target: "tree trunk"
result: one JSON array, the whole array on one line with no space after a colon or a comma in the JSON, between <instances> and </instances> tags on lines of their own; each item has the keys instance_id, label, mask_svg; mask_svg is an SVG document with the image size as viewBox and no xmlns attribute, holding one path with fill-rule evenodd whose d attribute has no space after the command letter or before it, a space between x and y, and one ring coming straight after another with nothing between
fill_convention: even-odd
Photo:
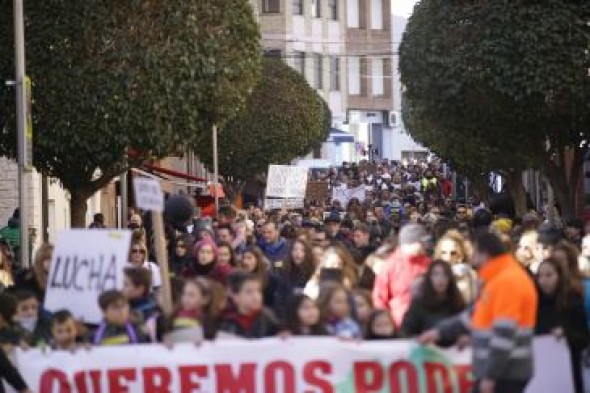
<instances>
[{"instance_id":1,"label":"tree trunk","mask_svg":"<svg viewBox=\"0 0 590 393\"><path fill-rule=\"evenodd\" d=\"M573 154L571 167L569 169L569 174L566 170L565 161L565 151L560 154L559 164L550 159L546 160L545 168L545 172L553 190L557 204L560 210L562 220L565 221L575 218L576 214L576 209L575 202L578 183L581 169L583 165L583 159L585 151L579 148L574 148L572 152Z\"/></svg>"},{"instance_id":2,"label":"tree trunk","mask_svg":"<svg viewBox=\"0 0 590 393\"><path fill-rule=\"evenodd\" d=\"M92 194L83 190L71 190L70 193L71 197L70 204L70 208L71 228L85 228L87 224L86 222L87 202Z\"/></svg>"},{"instance_id":3,"label":"tree trunk","mask_svg":"<svg viewBox=\"0 0 590 393\"><path fill-rule=\"evenodd\" d=\"M516 217L522 217L527 211L527 201L526 192L522 180L523 170L514 170L506 173L507 186L514 203L515 213Z\"/></svg>"},{"instance_id":4,"label":"tree trunk","mask_svg":"<svg viewBox=\"0 0 590 393\"><path fill-rule=\"evenodd\" d=\"M471 192L475 195L478 200L485 203L488 207L491 199L490 187L483 175L477 175L470 178Z\"/></svg>"}]
</instances>

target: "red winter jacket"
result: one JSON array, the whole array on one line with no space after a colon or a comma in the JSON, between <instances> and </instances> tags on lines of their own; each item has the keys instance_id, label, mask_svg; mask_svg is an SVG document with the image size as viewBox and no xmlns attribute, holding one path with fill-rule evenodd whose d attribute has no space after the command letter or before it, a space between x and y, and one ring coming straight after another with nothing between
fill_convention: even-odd
<instances>
[{"instance_id":1,"label":"red winter jacket","mask_svg":"<svg viewBox=\"0 0 590 393\"><path fill-rule=\"evenodd\" d=\"M376 278L373 293L373 301L376 308L389 310L393 319L398 327L401 326L402 322L411 302L412 296L412 287L416 280L426 272L431 262L430 258L424 255L414 256L408 256L403 254L399 248L388 258L383 269Z\"/></svg>"}]
</instances>

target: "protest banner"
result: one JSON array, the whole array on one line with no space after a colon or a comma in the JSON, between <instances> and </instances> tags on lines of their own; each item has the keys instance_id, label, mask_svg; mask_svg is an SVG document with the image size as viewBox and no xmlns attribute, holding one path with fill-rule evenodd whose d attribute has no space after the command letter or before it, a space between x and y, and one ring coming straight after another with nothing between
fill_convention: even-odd
<instances>
[{"instance_id":1,"label":"protest banner","mask_svg":"<svg viewBox=\"0 0 590 393\"><path fill-rule=\"evenodd\" d=\"M135 197L135 203L138 208L149 211L163 212L164 206L164 199L160 184L157 180L145 177L136 177L133 178Z\"/></svg>"},{"instance_id":2,"label":"protest banner","mask_svg":"<svg viewBox=\"0 0 590 393\"><path fill-rule=\"evenodd\" d=\"M293 166L279 165L270 165L268 171L266 193L266 197L285 198L305 198L306 188L307 184L308 170L305 168Z\"/></svg>"},{"instance_id":3,"label":"protest banner","mask_svg":"<svg viewBox=\"0 0 590 393\"><path fill-rule=\"evenodd\" d=\"M300 209L304 207L304 200L301 198L265 198L264 203L264 209L268 211L278 209L286 209L290 210L295 209Z\"/></svg>"},{"instance_id":4,"label":"protest banner","mask_svg":"<svg viewBox=\"0 0 590 393\"><path fill-rule=\"evenodd\" d=\"M106 393L139 392L154 393L167 392L190 393L194 392L253 393L265 392L280 393L383 393L387 392L412 393L469 393L473 383L470 362L470 350L440 350L433 347L423 347L409 340L349 343L330 338L293 338L289 339L235 340L222 340L204 343L198 348L191 344L180 344L169 350L160 344L95 348L89 351L81 350L73 354L66 351L44 354L37 350L17 351L17 365L32 390L38 393ZM535 376L526 393L573 392L567 345L550 336L535 339Z\"/></svg>"},{"instance_id":5,"label":"protest banner","mask_svg":"<svg viewBox=\"0 0 590 393\"><path fill-rule=\"evenodd\" d=\"M134 177L134 183L135 199L137 207L144 210L152 212L152 223L156 252L156 256L159 263L160 273L162 280L162 302L163 310L166 314L170 314L173 308L171 287L169 277L168 255L166 245L163 216L164 206L164 198L160 184L157 180L141 177Z\"/></svg>"},{"instance_id":6,"label":"protest banner","mask_svg":"<svg viewBox=\"0 0 590 393\"><path fill-rule=\"evenodd\" d=\"M357 199L361 202L365 201L366 195L366 190L364 186L360 186L355 188L347 188L345 185L340 187L335 187L332 192L332 200L336 200L340 201L343 206L346 206L351 199Z\"/></svg>"},{"instance_id":7,"label":"protest banner","mask_svg":"<svg viewBox=\"0 0 590 393\"><path fill-rule=\"evenodd\" d=\"M322 202L330 197L329 188L329 183L321 181L310 181L307 185L305 199L311 201L317 201Z\"/></svg>"},{"instance_id":8,"label":"protest banner","mask_svg":"<svg viewBox=\"0 0 590 393\"><path fill-rule=\"evenodd\" d=\"M51 263L48 279L44 306L49 311L68 309L78 318L88 323L99 323L102 318L97 301L99 295L106 290L121 288L123 283L123 270L128 261L131 231L89 230L76 229L61 232L58 237Z\"/></svg>"}]
</instances>

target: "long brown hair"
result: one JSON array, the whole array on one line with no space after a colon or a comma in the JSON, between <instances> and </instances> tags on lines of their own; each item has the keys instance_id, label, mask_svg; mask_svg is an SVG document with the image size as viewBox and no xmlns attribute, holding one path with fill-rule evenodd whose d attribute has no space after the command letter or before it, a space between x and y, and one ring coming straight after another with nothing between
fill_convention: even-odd
<instances>
[{"instance_id":1,"label":"long brown hair","mask_svg":"<svg viewBox=\"0 0 590 393\"><path fill-rule=\"evenodd\" d=\"M347 289L351 289L355 288L358 281L358 271L352 255L344 246L337 242L336 242L329 246L326 251L332 249L341 262L341 268L343 272L343 283ZM317 282L319 282L320 273L324 263L321 262L316 268L315 272L311 279Z\"/></svg>"},{"instance_id":2,"label":"long brown hair","mask_svg":"<svg viewBox=\"0 0 590 393\"><path fill-rule=\"evenodd\" d=\"M571 282L568 278L567 267L560 262L554 258L548 258L539 265L539 269L545 264L549 265L554 269L558 276L558 280L555 294L556 302L557 307L561 310L567 309L570 304L570 299L573 291L577 291L572 287ZM537 274L538 277L538 271Z\"/></svg>"},{"instance_id":3,"label":"long brown hair","mask_svg":"<svg viewBox=\"0 0 590 393\"><path fill-rule=\"evenodd\" d=\"M206 300L205 305L202 310L202 321L204 334L206 339L214 339L216 327L215 326L217 318L220 315L226 304L225 290L220 284L204 277L196 277L194 278L183 280L183 292L185 286L190 284L198 287L201 293ZM177 317L182 307L180 301L179 301L168 323L168 330L172 329L173 320Z\"/></svg>"},{"instance_id":4,"label":"long brown hair","mask_svg":"<svg viewBox=\"0 0 590 393\"><path fill-rule=\"evenodd\" d=\"M33 266L33 271L35 279L41 288L45 289L47 285L47 280L49 272L44 269L44 263L47 259L51 259L53 254L54 246L48 243L43 243L36 253Z\"/></svg>"},{"instance_id":5,"label":"long brown hair","mask_svg":"<svg viewBox=\"0 0 590 393\"><path fill-rule=\"evenodd\" d=\"M313 254L311 245L307 242L300 239L296 239L293 243L291 253L296 244L301 244L303 247L305 256L303 260L300 265L295 264L293 260L292 253L289 257L285 263L284 268L285 275L290 277L294 274L298 273L307 280L312 276L314 272L316 267Z\"/></svg>"},{"instance_id":6,"label":"long brown hair","mask_svg":"<svg viewBox=\"0 0 590 393\"><path fill-rule=\"evenodd\" d=\"M457 286L456 280L452 271L451 265L442 260L435 260L429 267L422 283L422 292L420 300L425 307L432 310L447 306L450 307L453 312L459 312L465 308L465 302L463 297ZM431 277L436 267L441 267L443 270L448 280L448 284L444 298L440 298L436 292Z\"/></svg>"},{"instance_id":7,"label":"long brown hair","mask_svg":"<svg viewBox=\"0 0 590 393\"><path fill-rule=\"evenodd\" d=\"M332 316L332 312L330 309L330 304L335 294L339 291L344 291L348 295L349 293L345 286L337 283L330 282L330 283L325 284L321 287L317 301L317 303L320 313L320 318L323 324L328 322ZM353 310L349 309L349 313Z\"/></svg>"},{"instance_id":8,"label":"long brown hair","mask_svg":"<svg viewBox=\"0 0 590 393\"><path fill-rule=\"evenodd\" d=\"M246 249L243 254L250 253L255 257L256 261L256 266L252 274L258 277L261 283L263 288L266 286L268 279L269 263L264 254L258 246L253 246ZM243 257L238 264L238 268L245 271L245 266L243 262Z\"/></svg>"},{"instance_id":9,"label":"long brown hair","mask_svg":"<svg viewBox=\"0 0 590 393\"><path fill-rule=\"evenodd\" d=\"M567 281L572 285L568 285L579 294L582 295L584 292L583 276L579 268L578 258L579 254L578 249L570 243L562 239L554 248L552 252L553 256L556 251L561 251L566 255L567 265L563 267L563 272Z\"/></svg>"}]
</instances>

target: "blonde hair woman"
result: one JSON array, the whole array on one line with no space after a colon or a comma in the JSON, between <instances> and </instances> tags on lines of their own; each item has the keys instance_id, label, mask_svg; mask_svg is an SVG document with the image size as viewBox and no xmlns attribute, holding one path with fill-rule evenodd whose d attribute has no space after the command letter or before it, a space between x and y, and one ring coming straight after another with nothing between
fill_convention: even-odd
<instances>
[{"instance_id":1,"label":"blonde hair woman","mask_svg":"<svg viewBox=\"0 0 590 393\"><path fill-rule=\"evenodd\" d=\"M48 278L54 247L48 243L44 243L37 251L34 259L32 269L28 270L22 281L18 282L19 289L25 289L34 293L40 302L43 302L47 285Z\"/></svg>"},{"instance_id":2,"label":"blonde hair woman","mask_svg":"<svg viewBox=\"0 0 590 393\"><path fill-rule=\"evenodd\" d=\"M5 289L14 285L14 281L8 259L0 249L0 283Z\"/></svg>"},{"instance_id":3,"label":"blonde hair woman","mask_svg":"<svg viewBox=\"0 0 590 393\"><path fill-rule=\"evenodd\" d=\"M354 259L350 253L345 247L338 244L335 244L328 247L322 259L316 268L315 272L306 285L303 292L312 299L315 300L318 298L322 283L329 281L344 285L349 290L355 288L358 280L358 274Z\"/></svg>"},{"instance_id":4,"label":"blonde hair woman","mask_svg":"<svg viewBox=\"0 0 590 393\"><path fill-rule=\"evenodd\" d=\"M470 248L462 235L457 230L450 230L439 240L436 246L434 258L442 260L450 264L454 275L456 279L458 287L466 303L473 301L477 295L478 281L477 274L467 261L470 254Z\"/></svg>"}]
</instances>

